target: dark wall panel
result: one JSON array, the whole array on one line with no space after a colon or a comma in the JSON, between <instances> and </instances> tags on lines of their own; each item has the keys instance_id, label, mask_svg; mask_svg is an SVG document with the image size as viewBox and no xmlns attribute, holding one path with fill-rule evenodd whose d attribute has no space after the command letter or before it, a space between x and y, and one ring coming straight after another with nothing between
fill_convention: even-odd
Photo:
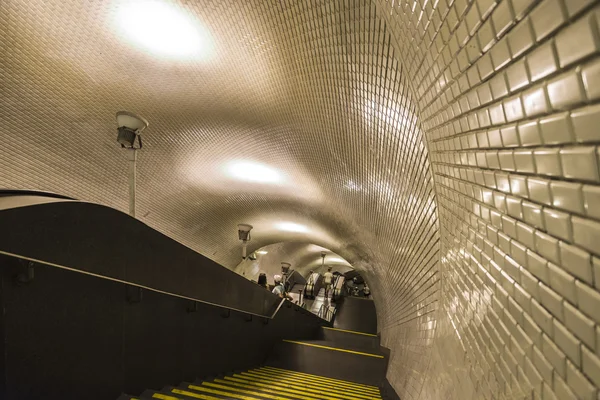
<instances>
[{"instance_id":1,"label":"dark wall panel","mask_svg":"<svg viewBox=\"0 0 600 400\"><path fill-rule=\"evenodd\" d=\"M57 202L4 210L0 210L0 226L10 226L12 229L0 229L0 250L14 254L97 274L172 293L261 315L271 316L278 302L278 298L237 274L127 215L111 208L95 204L76 202Z\"/></svg>"},{"instance_id":2,"label":"dark wall panel","mask_svg":"<svg viewBox=\"0 0 600 400\"><path fill-rule=\"evenodd\" d=\"M56 398L60 395L71 393L84 399L86 393L93 392L97 398L107 398L120 389L122 372L121 362L122 356L120 344L123 330L123 289L122 285L84 275L58 269L43 267L35 268L35 279L28 284L16 285L13 279L20 269L16 260L3 258L0 262L3 285L2 295L4 306L5 346L7 390L5 398L10 400Z\"/></svg>"},{"instance_id":3,"label":"dark wall panel","mask_svg":"<svg viewBox=\"0 0 600 400\"><path fill-rule=\"evenodd\" d=\"M0 399L29 400L47 398L104 400L117 397L122 391L137 395L147 388L159 389L167 385L240 369L246 369L262 364L273 346L283 338L304 339L316 337L322 320L290 303L284 305L273 320L198 303L194 311L190 300L146 290L138 298L139 290L120 283L75 272L36 264L34 280L26 284L17 284L14 278L24 267L16 259L0 256L1 301L4 305L4 313L0 318L0 327L4 326L4 349L7 385L0 393Z\"/></svg>"},{"instance_id":4,"label":"dark wall panel","mask_svg":"<svg viewBox=\"0 0 600 400\"><path fill-rule=\"evenodd\" d=\"M368 299L346 296L343 300L338 308L334 321L334 327L336 328L373 334L377 334L377 317L375 305L373 301Z\"/></svg>"}]
</instances>

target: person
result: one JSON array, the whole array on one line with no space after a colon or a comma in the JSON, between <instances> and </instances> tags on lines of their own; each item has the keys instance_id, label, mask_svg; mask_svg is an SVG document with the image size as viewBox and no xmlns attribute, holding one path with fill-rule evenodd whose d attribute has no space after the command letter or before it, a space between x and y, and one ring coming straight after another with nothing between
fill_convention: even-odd
<instances>
[{"instance_id":1,"label":"person","mask_svg":"<svg viewBox=\"0 0 600 400\"><path fill-rule=\"evenodd\" d=\"M365 297L368 297L370 294L370 290L367 284L365 282L364 286L363 291Z\"/></svg>"},{"instance_id":2,"label":"person","mask_svg":"<svg viewBox=\"0 0 600 400\"><path fill-rule=\"evenodd\" d=\"M266 289L268 289L267 277L265 273L260 273L258 277L258 285Z\"/></svg>"},{"instance_id":3,"label":"person","mask_svg":"<svg viewBox=\"0 0 600 400\"><path fill-rule=\"evenodd\" d=\"M331 291L333 280L332 268L330 267L329 267L327 273L326 271L324 275L325 293L325 298L328 298Z\"/></svg>"},{"instance_id":4,"label":"person","mask_svg":"<svg viewBox=\"0 0 600 400\"><path fill-rule=\"evenodd\" d=\"M277 295L281 298L283 299L287 299L291 301L293 300L292 296L291 296L287 293L286 292L282 283L282 276L280 275L276 275L274 276L275 286L272 292L273 293Z\"/></svg>"}]
</instances>

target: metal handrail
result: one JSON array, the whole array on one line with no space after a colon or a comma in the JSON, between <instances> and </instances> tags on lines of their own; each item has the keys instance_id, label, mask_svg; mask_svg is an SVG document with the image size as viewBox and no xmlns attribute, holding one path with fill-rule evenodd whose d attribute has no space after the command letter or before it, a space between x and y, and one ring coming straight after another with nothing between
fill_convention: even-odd
<instances>
[{"instance_id":1,"label":"metal handrail","mask_svg":"<svg viewBox=\"0 0 600 400\"><path fill-rule=\"evenodd\" d=\"M273 319L281 308L286 299L281 299L278 306L271 316L258 314L252 312L210 302L191 297L169 292L135 283L90 272L45 261L13 253L0 250L0 255L8 256L54 267L61 269L79 273L96 277L97 278L108 280L126 285L167 295L197 302L225 309L264 318Z\"/></svg>"}]
</instances>

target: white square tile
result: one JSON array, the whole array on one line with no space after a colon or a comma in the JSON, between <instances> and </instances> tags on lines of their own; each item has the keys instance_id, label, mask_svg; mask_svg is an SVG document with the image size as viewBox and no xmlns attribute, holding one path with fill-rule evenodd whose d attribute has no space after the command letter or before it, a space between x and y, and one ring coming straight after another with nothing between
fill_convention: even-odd
<instances>
[{"instance_id":1,"label":"white square tile","mask_svg":"<svg viewBox=\"0 0 600 400\"><path fill-rule=\"evenodd\" d=\"M583 195L584 207L586 214L591 217L600 219L600 187L596 186L584 185L582 191Z\"/></svg>"},{"instance_id":2,"label":"white square tile","mask_svg":"<svg viewBox=\"0 0 600 400\"><path fill-rule=\"evenodd\" d=\"M511 53L514 57L518 57L533 46L534 42L533 30L531 26L529 18L527 18L522 21L514 28L510 32L508 36L508 40Z\"/></svg>"},{"instance_id":3,"label":"white square tile","mask_svg":"<svg viewBox=\"0 0 600 400\"><path fill-rule=\"evenodd\" d=\"M558 62L554 47L554 43L552 40L545 43L534 50L527 56L527 62L532 82L538 81L558 70Z\"/></svg>"},{"instance_id":4,"label":"white square tile","mask_svg":"<svg viewBox=\"0 0 600 400\"><path fill-rule=\"evenodd\" d=\"M570 219L570 215L566 213L546 207L543 211L544 220L546 229L549 234L567 241L572 241L572 231Z\"/></svg>"},{"instance_id":5,"label":"white square tile","mask_svg":"<svg viewBox=\"0 0 600 400\"><path fill-rule=\"evenodd\" d=\"M576 141L581 142L600 141L600 105L594 105L575 110L571 112L571 120Z\"/></svg>"},{"instance_id":6,"label":"white square tile","mask_svg":"<svg viewBox=\"0 0 600 400\"><path fill-rule=\"evenodd\" d=\"M600 60L596 60L584 66L583 67L581 73L588 100L594 100L600 98Z\"/></svg>"},{"instance_id":7,"label":"white square tile","mask_svg":"<svg viewBox=\"0 0 600 400\"><path fill-rule=\"evenodd\" d=\"M550 103L547 96L546 89L546 85L544 84L529 89L523 92L522 96L525 113L528 117L532 117L547 113L550 109ZM537 124L537 120L533 122Z\"/></svg>"},{"instance_id":8,"label":"white square tile","mask_svg":"<svg viewBox=\"0 0 600 400\"><path fill-rule=\"evenodd\" d=\"M536 164L534 160L533 152L530 150L522 150L518 151L515 151L511 154L515 164L515 171L522 173L535 173L536 169ZM502 165L502 158L501 160L500 160Z\"/></svg>"},{"instance_id":9,"label":"white square tile","mask_svg":"<svg viewBox=\"0 0 600 400\"><path fill-rule=\"evenodd\" d=\"M559 245L562 267L571 274L591 285L593 282L592 269L590 255L586 252L576 247L560 241Z\"/></svg>"},{"instance_id":10,"label":"white square tile","mask_svg":"<svg viewBox=\"0 0 600 400\"><path fill-rule=\"evenodd\" d=\"M562 268L552 263L548 263L549 282L549 286L555 291L565 298L565 299L573 304L577 304L577 296L575 282L575 278Z\"/></svg>"},{"instance_id":11,"label":"white square tile","mask_svg":"<svg viewBox=\"0 0 600 400\"><path fill-rule=\"evenodd\" d=\"M560 32L556 36L556 46L558 54L560 67L563 68L581 59L594 54L599 51L600 45L598 40L598 36L593 13L589 13L585 17L580 19Z\"/></svg>"},{"instance_id":12,"label":"white square tile","mask_svg":"<svg viewBox=\"0 0 600 400\"><path fill-rule=\"evenodd\" d=\"M581 311L591 318L597 323L600 323L600 293L593 288L579 281L576 281L577 296L578 300L577 305Z\"/></svg>"},{"instance_id":13,"label":"white square tile","mask_svg":"<svg viewBox=\"0 0 600 400\"><path fill-rule=\"evenodd\" d=\"M596 148L590 146L588 147L582 147L564 148L560 150L560 155L563 173L563 177L574 179L596 182L600 181L600 177L598 168L598 164L596 154Z\"/></svg>"},{"instance_id":14,"label":"white square tile","mask_svg":"<svg viewBox=\"0 0 600 400\"><path fill-rule=\"evenodd\" d=\"M572 219L574 243L580 246L594 254L600 254L600 246L598 245L600 242L600 223L591 220L587 220L579 217L573 216Z\"/></svg>"},{"instance_id":15,"label":"white square tile","mask_svg":"<svg viewBox=\"0 0 600 400\"><path fill-rule=\"evenodd\" d=\"M530 199L539 203L550 205L552 201L550 190L550 182L547 180L539 178L528 178L527 180L528 188Z\"/></svg>"},{"instance_id":16,"label":"white square tile","mask_svg":"<svg viewBox=\"0 0 600 400\"><path fill-rule=\"evenodd\" d=\"M548 82L547 87L548 97L551 105L554 110L561 110L568 109L574 106L582 103L585 99L585 95L578 71L573 71L562 75Z\"/></svg>"},{"instance_id":17,"label":"white square tile","mask_svg":"<svg viewBox=\"0 0 600 400\"><path fill-rule=\"evenodd\" d=\"M585 210L584 207L584 202L583 198L582 185L578 183L565 182L557 181L553 181L550 185L552 196L552 206L562 209L568 210L576 213L583 214ZM600 191L598 195L600 197ZM599 210L599 216L600 214L600 208Z\"/></svg>"},{"instance_id":18,"label":"white square tile","mask_svg":"<svg viewBox=\"0 0 600 400\"><path fill-rule=\"evenodd\" d=\"M557 176L562 176L562 169L560 160L559 155L559 149L555 148L547 148L534 151L534 156L535 164L537 169L537 173L542 175Z\"/></svg>"},{"instance_id":19,"label":"white square tile","mask_svg":"<svg viewBox=\"0 0 600 400\"><path fill-rule=\"evenodd\" d=\"M556 144L569 143L573 142L572 128L569 119L569 113L563 113L540 119L540 127L543 139L545 144Z\"/></svg>"}]
</instances>

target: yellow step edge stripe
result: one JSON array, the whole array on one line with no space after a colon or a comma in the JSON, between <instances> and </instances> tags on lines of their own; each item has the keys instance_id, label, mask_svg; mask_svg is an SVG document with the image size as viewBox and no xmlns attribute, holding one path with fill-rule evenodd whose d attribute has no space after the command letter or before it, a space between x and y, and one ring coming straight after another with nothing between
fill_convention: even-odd
<instances>
[{"instance_id":1,"label":"yellow step edge stripe","mask_svg":"<svg viewBox=\"0 0 600 400\"><path fill-rule=\"evenodd\" d=\"M255 383L258 385L266 385L270 387L278 388L280 390L287 391L291 391L293 390L307 395L316 396L321 400L348 400L348 396L343 395L331 394L326 392L308 388L296 385L276 381L272 382L268 380L263 380L258 378L246 376L240 376L238 375L232 378L230 377L224 377L227 379L236 379L244 381L259 381ZM278 386L278 385L286 384L285 388ZM356 398L349 398L352 400L356 400Z\"/></svg>"},{"instance_id":2,"label":"yellow step edge stripe","mask_svg":"<svg viewBox=\"0 0 600 400\"><path fill-rule=\"evenodd\" d=\"M335 385L349 388L353 389L357 389L368 392L375 392L379 393L379 388L352 382L348 381L341 381L333 379L323 378L316 376L307 376L300 373L295 373L264 369L265 368L260 368L252 371L257 371L272 375L273 376L278 378L282 377L290 379L296 379L322 385Z\"/></svg>"},{"instance_id":3,"label":"yellow step edge stripe","mask_svg":"<svg viewBox=\"0 0 600 400\"><path fill-rule=\"evenodd\" d=\"M253 372L270 378L276 380L283 380L290 381L294 383L310 385L325 388L331 390L332 386L340 390L351 390L357 393L368 395L379 394L379 389L369 389L357 386L315 380L306 378L299 376L289 375L278 373L273 373L262 370L250 370L249 372Z\"/></svg>"},{"instance_id":4,"label":"yellow step edge stripe","mask_svg":"<svg viewBox=\"0 0 600 400\"><path fill-rule=\"evenodd\" d=\"M375 358L379 358L383 359L385 356L374 354L361 352L345 349L337 348L326 346L316 344L297 341L287 340L283 340L284 342L302 345L329 350L337 351L342 352L359 355L372 357Z\"/></svg>"},{"instance_id":5,"label":"yellow step edge stripe","mask_svg":"<svg viewBox=\"0 0 600 400\"><path fill-rule=\"evenodd\" d=\"M331 330L336 331L344 332L349 333L361 335L372 337L378 337L378 335L376 334L372 334L356 331L347 330L343 329L327 327L323 327L323 329Z\"/></svg>"},{"instance_id":6,"label":"yellow step edge stripe","mask_svg":"<svg viewBox=\"0 0 600 400\"><path fill-rule=\"evenodd\" d=\"M323 380L331 381L331 382L344 384L344 383L353 385L360 386L374 390L379 391L379 387L372 385L357 383L350 381L343 380L317 375L296 371L284 369L279 368L270 366L264 366L258 369L266 370L265 369L283 372L293 375L300 375L312 378Z\"/></svg>"},{"instance_id":7,"label":"yellow step edge stripe","mask_svg":"<svg viewBox=\"0 0 600 400\"><path fill-rule=\"evenodd\" d=\"M296 379L288 378L274 377L257 372L251 372L249 370L247 374L258 379L262 379L266 381L277 382L288 385L295 385L305 390L317 390L335 397L343 397L347 396L347 393L352 393L353 398L366 398L370 399L374 396L379 396L379 392L366 392L353 388L343 387L332 385L323 385L321 384L317 385L311 382L301 382Z\"/></svg>"},{"instance_id":8,"label":"yellow step edge stripe","mask_svg":"<svg viewBox=\"0 0 600 400\"><path fill-rule=\"evenodd\" d=\"M190 392L183 390L175 388L171 390L174 393L181 394L187 396L205 400L221 400L223 399L212 396L201 394Z\"/></svg>"},{"instance_id":9,"label":"yellow step edge stripe","mask_svg":"<svg viewBox=\"0 0 600 400\"><path fill-rule=\"evenodd\" d=\"M253 395L268 399L279 400L295 400L290 397L283 397L275 395L265 393L261 393L257 392L230 386L211 382L202 382L202 386L203 385L211 387L214 387L218 389L223 389L232 391L236 391L244 394ZM188 388L195 390L197 386L195 385L189 385Z\"/></svg>"},{"instance_id":10,"label":"yellow step edge stripe","mask_svg":"<svg viewBox=\"0 0 600 400\"><path fill-rule=\"evenodd\" d=\"M261 390L268 393L278 393L283 394L287 396L287 393L281 393L282 389L278 390L272 389L272 386L268 385L264 385L260 386L251 384L251 381L248 381L248 384L241 383L233 381L229 381L220 379L215 379L214 382L250 389L256 389ZM304 400L320 400L316 397L310 397L302 394L302 392L296 391L290 390L286 390L290 392L289 396L294 396L295 399ZM298 392L294 394L293 392Z\"/></svg>"},{"instance_id":11,"label":"yellow step edge stripe","mask_svg":"<svg viewBox=\"0 0 600 400\"><path fill-rule=\"evenodd\" d=\"M258 398L246 396L235 393L227 392L219 390L211 389L198 386L198 387L194 389L200 391L212 394L222 395L231 398L242 400L262 400ZM202 399L210 398L216 400L222 400L220 399L192 392L179 389L172 389L171 392L184 395L191 397Z\"/></svg>"},{"instance_id":12,"label":"yellow step edge stripe","mask_svg":"<svg viewBox=\"0 0 600 400\"><path fill-rule=\"evenodd\" d=\"M151 396L154 398L164 400L183 400L181 399L176 397L163 394L159 393L155 393Z\"/></svg>"},{"instance_id":13,"label":"yellow step edge stripe","mask_svg":"<svg viewBox=\"0 0 600 400\"><path fill-rule=\"evenodd\" d=\"M344 393L338 393L335 389L328 386L317 386L311 383L301 383L305 386L302 386L297 382L291 379L282 379L276 378L259 373L244 372L246 373L241 373L242 376L247 377L251 377L265 382L274 383L284 383L287 385L300 389L311 392L324 393L330 396L342 398L358 399L356 398L372 399L374 394L363 393L355 390L351 397ZM352 389L344 388L344 390L350 391ZM311 388L315 386L315 390Z\"/></svg>"},{"instance_id":14,"label":"yellow step edge stripe","mask_svg":"<svg viewBox=\"0 0 600 400\"><path fill-rule=\"evenodd\" d=\"M300 398L300 394L306 396L314 396L321 400L341 400L337 397L329 397L325 394L321 393L309 393L312 391L307 392L306 388L290 385L285 387L279 386L275 383L264 383L260 381L255 382L254 378L244 377L225 377L225 379L229 381L242 382L252 384L261 387L267 387L276 389L284 392L288 392ZM277 382L280 384L283 384L281 382Z\"/></svg>"}]
</instances>

